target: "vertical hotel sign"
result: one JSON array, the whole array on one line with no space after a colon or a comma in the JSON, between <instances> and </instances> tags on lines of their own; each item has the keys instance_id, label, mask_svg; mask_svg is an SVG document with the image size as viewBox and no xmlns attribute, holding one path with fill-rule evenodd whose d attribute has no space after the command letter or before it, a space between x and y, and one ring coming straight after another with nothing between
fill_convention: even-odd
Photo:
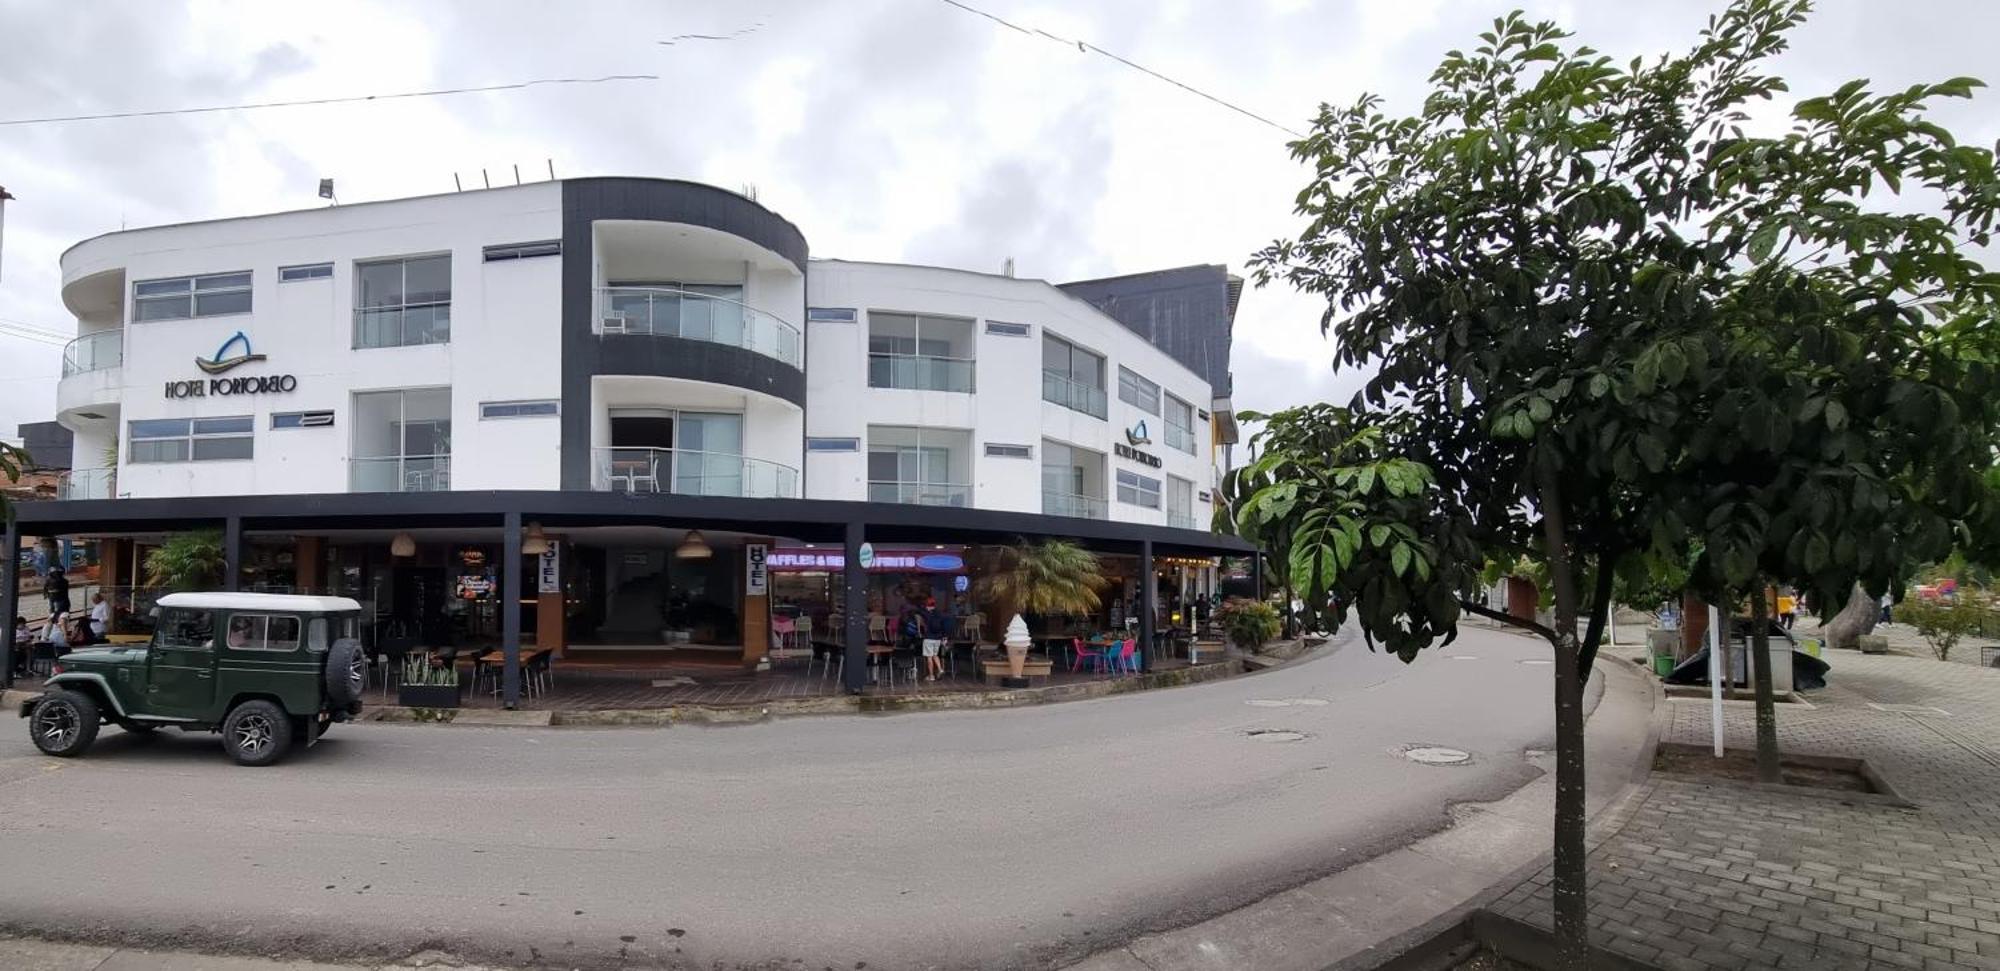
<instances>
[{"instance_id":1,"label":"vertical hotel sign","mask_svg":"<svg viewBox=\"0 0 2000 971\"><path fill-rule=\"evenodd\" d=\"M768 595L769 580L768 559L769 547L765 544L746 544L745 549L746 574L745 579L745 596L750 597L763 597Z\"/></svg>"},{"instance_id":2,"label":"vertical hotel sign","mask_svg":"<svg viewBox=\"0 0 2000 971\"><path fill-rule=\"evenodd\" d=\"M539 593L560 593L562 589L560 581L560 561L559 546L551 541L548 547L539 557L537 567Z\"/></svg>"}]
</instances>

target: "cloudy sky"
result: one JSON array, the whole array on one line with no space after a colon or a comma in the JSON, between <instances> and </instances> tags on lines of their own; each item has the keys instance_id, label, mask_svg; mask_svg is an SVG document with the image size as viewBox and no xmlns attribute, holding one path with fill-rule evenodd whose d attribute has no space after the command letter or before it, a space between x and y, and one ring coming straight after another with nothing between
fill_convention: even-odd
<instances>
[{"instance_id":1,"label":"cloudy sky","mask_svg":"<svg viewBox=\"0 0 2000 971\"><path fill-rule=\"evenodd\" d=\"M545 177L614 174L677 177L757 190L761 200L802 227L815 255L998 269L1011 256L1022 274L1060 281L1195 263L1242 265L1254 248L1298 226L1290 205L1306 174L1286 156L1283 133L1078 47L1020 33L937 0L581 0L572 3L419 0L298 4L212 0L0 0L0 120L394 92L561 77L654 73L659 80L367 103L0 128L0 184L10 191L0 263L0 322L73 333L58 297L58 255L73 242L113 229L314 206L317 179L332 176L345 203L451 190L453 182ZM1377 91L1399 112L1414 111L1436 59L1515 4L1568 25L1595 47L1621 57L1684 47L1718 3L1677 0L967 0L1017 24L1092 43L1299 130L1319 104ZM2000 2L1993 0L1826 0L1778 66L1798 94L1818 94L1859 75L1886 87L1961 75L1999 75ZM1264 408L1351 391L1352 377L1330 373L1313 301L1273 289L1246 292L1236 326L1238 407ZM52 414L58 347L0 335L0 434ZM1959 134L1990 145L2000 134L1999 94L1941 116ZM732 40L659 42L683 34L734 34Z\"/></svg>"}]
</instances>

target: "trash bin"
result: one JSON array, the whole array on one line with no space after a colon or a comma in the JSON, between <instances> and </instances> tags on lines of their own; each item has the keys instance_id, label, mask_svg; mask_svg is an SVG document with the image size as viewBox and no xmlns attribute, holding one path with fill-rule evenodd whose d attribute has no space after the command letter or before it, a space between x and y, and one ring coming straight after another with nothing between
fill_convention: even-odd
<instances>
[{"instance_id":1,"label":"trash bin","mask_svg":"<svg viewBox=\"0 0 2000 971\"><path fill-rule=\"evenodd\" d=\"M1670 673L1675 666L1675 661L1672 655L1664 654L1657 654L1652 657L1654 671L1657 676L1664 677Z\"/></svg>"}]
</instances>

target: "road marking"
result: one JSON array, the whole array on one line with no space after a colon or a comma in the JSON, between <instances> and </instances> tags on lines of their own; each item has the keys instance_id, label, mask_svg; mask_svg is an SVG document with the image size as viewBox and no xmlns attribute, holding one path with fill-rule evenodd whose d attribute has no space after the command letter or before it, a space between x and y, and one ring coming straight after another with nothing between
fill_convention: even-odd
<instances>
[{"instance_id":1,"label":"road marking","mask_svg":"<svg viewBox=\"0 0 2000 971\"><path fill-rule=\"evenodd\" d=\"M1466 764L1471 760L1471 754L1462 750L1440 746L1428 745L1419 745L1406 748L1403 753L1405 757L1420 764L1441 766Z\"/></svg>"}]
</instances>

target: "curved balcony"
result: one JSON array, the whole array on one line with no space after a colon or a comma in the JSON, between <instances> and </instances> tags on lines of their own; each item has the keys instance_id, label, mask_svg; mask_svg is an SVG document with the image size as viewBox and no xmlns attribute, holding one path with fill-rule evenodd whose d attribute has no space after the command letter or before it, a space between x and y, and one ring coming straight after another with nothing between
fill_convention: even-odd
<instances>
[{"instance_id":1,"label":"curved balcony","mask_svg":"<svg viewBox=\"0 0 2000 971\"><path fill-rule=\"evenodd\" d=\"M594 327L596 334L676 337L741 348L769 357L797 369L803 370L802 341L800 329L771 314L726 297L670 287L606 287L597 289L597 311Z\"/></svg>"},{"instance_id":2,"label":"curved balcony","mask_svg":"<svg viewBox=\"0 0 2000 971\"><path fill-rule=\"evenodd\" d=\"M798 498L798 470L778 463L734 454L681 449L630 447L602 447L593 449L594 465L592 485L595 490L639 494L664 494L761 498Z\"/></svg>"},{"instance_id":3,"label":"curved balcony","mask_svg":"<svg viewBox=\"0 0 2000 971\"><path fill-rule=\"evenodd\" d=\"M120 367L123 361L123 329L102 331L78 337L65 346L63 352L61 376L65 378L88 372Z\"/></svg>"}]
</instances>

